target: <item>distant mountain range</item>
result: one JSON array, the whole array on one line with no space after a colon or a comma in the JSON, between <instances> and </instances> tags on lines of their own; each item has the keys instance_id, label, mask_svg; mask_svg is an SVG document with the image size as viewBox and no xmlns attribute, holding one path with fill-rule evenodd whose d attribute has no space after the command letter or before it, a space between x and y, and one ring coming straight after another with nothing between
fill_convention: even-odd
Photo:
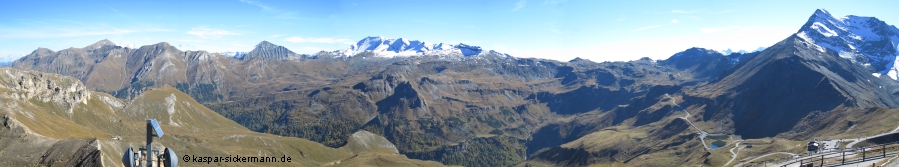
<instances>
[{"instance_id":1,"label":"distant mountain range","mask_svg":"<svg viewBox=\"0 0 899 167\"><path fill-rule=\"evenodd\" d=\"M720 52L724 55L729 55L735 53L739 53L743 54L750 53L750 52L745 50L733 51L732 49L728 48L729 49L718 51ZM760 47L752 51L753 52L758 52L762 51L767 48L765 47Z\"/></svg>"},{"instance_id":2,"label":"distant mountain range","mask_svg":"<svg viewBox=\"0 0 899 167\"><path fill-rule=\"evenodd\" d=\"M701 48L689 48L664 60L643 59L626 62L594 62L578 58L567 62L533 58L521 58L471 45L436 44L400 38L366 37L347 49L300 55L282 46L263 40L250 52L211 53L204 51L182 51L164 42L138 48L120 47L106 39L83 48L71 48L58 51L40 48L13 63L10 67L71 76L83 82L86 89L107 93L121 99L135 99L149 90L169 85L185 93L203 105L253 131L304 138L332 147L344 146L352 134L364 129L395 144L398 152L410 158L438 161L450 165L477 166L508 166L528 164L544 164L560 166L581 166L624 163L636 166L725 166L720 157L731 157L728 152L709 149L707 140L719 140L696 134L700 131L720 135L738 135L745 139L789 143L757 146L769 150L786 152L803 148L793 145L819 136L856 135L881 132L873 130L848 130L854 127L897 127L888 121L865 121L878 114L889 113L899 106L899 84L896 73L897 40L898 29L873 17L850 16L838 18L819 8L796 33L769 47L751 52L718 51Z\"/></svg>"},{"instance_id":3,"label":"distant mountain range","mask_svg":"<svg viewBox=\"0 0 899 167\"><path fill-rule=\"evenodd\" d=\"M433 55L451 55L474 56L489 52L491 53L508 56L509 55L496 52L492 50L488 51L484 51L481 47L462 44L455 45L442 43L437 44L413 40L409 40L402 38L394 39L390 39L382 37L367 37L346 49L337 52L344 55L356 55L363 52L371 52L379 56L386 56L390 57L397 56L410 56Z\"/></svg>"}]
</instances>

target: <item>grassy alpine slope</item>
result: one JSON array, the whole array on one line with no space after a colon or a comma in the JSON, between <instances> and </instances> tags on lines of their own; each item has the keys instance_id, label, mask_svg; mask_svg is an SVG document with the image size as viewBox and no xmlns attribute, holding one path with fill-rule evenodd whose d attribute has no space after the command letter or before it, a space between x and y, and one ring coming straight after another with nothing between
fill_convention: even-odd
<instances>
[{"instance_id":1,"label":"grassy alpine slope","mask_svg":"<svg viewBox=\"0 0 899 167\"><path fill-rule=\"evenodd\" d=\"M119 166L123 152L128 147L139 148L145 140L145 118L156 118L166 135L155 140L154 148L169 147L179 155L212 156L240 155L245 156L274 156L280 158L283 154L292 157L292 163L212 163L208 165L244 166L354 166L361 164L380 166L443 166L435 162L413 160L389 150L393 145L379 136L361 137L367 140L351 140L350 145L377 145L372 147L347 147L333 148L303 139L253 132L199 104L187 95L172 87L164 86L148 90L128 103L104 93L86 91L79 81L73 78L60 75L0 68L0 103L4 104L0 113L5 126L0 129L0 157L5 159L0 165L11 166L93 164L107 166ZM206 165L206 163L182 162L183 165ZM117 141L112 136L122 137Z\"/></svg>"}]
</instances>

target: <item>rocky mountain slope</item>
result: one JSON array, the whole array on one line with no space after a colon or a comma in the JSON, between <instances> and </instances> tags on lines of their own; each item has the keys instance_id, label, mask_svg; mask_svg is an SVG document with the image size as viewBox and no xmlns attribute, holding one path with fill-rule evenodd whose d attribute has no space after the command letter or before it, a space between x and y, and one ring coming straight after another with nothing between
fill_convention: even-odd
<instances>
[{"instance_id":1,"label":"rocky mountain slope","mask_svg":"<svg viewBox=\"0 0 899 167\"><path fill-rule=\"evenodd\" d=\"M899 65L897 58L899 55L899 29L880 20L874 17L855 16L851 15L839 18L832 15L827 11L823 9L818 9L808 21L799 31L796 35L813 45L821 52L833 52L841 57L845 58L869 68L875 76L886 75L894 80L899 79L899 71L896 70Z\"/></svg>"},{"instance_id":2,"label":"rocky mountain slope","mask_svg":"<svg viewBox=\"0 0 899 167\"><path fill-rule=\"evenodd\" d=\"M139 148L145 141L145 118L157 118L166 134L156 141L154 148L171 148L179 155L212 156L240 155L245 156L290 156L294 159L289 163L201 163L181 162L182 165L273 166L356 166L361 163L382 166L443 166L439 163L408 159L396 153L395 146L381 137L364 131L358 132L344 147L332 148L307 140L252 132L236 123L208 109L174 88L165 86L147 90L130 101L123 101L106 94L89 91L75 78L54 74L0 68L0 101L4 104L0 110L0 157L1 166L119 166L124 149L130 147Z\"/></svg>"},{"instance_id":3,"label":"rocky mountain slope","mask_svg":"<svg viewBox=\"0 0 899 167\"><path fill-rule=\"evenodd\" d=\"M769 137L791 129L793 123L814 111L829 111L839 106L846 106L863 108L874 107L899 107L895 94L889 93L896 91L896 82L871 76L867 70L835 55L821 52L796 35L786 39L760 53L756 58L739 67L720 81L714 84L697 88L696 94L688 94L688 96L703 97L695 100L721 101L720 105L705 106L717 108L705 113L706 120L718 117L731 117L735 133L748 137Z\"/></svg>"},{"instance_id":4,"label":"rocky mountain slope","mask_svg":"<svg viewBox=\"0 0 899 167\"><path fill-rule=\"evenodd\" d=\"M848 123L895 127L899 123L883 119L876 121L858 121L859 117L870 119L882 114L885 109L899 107L897 84L893 79L876 75L872 76L870 67L828 48L823 48L801 31L762 51L733 62L725 61L729 56L725 57L708 50L692 49L677 54L660 62L691 73L700 78L704 75L718 76L707 83L687 84L670 94L648 94L646 99L653 105L639 110L632 122L625 121L617 125L635 126L635 128L624 130L599 130L589 134L568 132L557 138L563 140L566 144L537 152L529 163L545 163L566 166L585 166L591 164L612 164L623 162L633 165L689 164L726 165L721 152L712 150L684 149L697 140L679 141L677 137L653 138L659 135L644 135L663 129L672 134L702 131L738 135L755 142L764 141L769 152L788 151L800 149L777 139L807 140L818 135L844 135L850 133L859 136L859 132L850 131ZM642 116L657 117L659 113L667 119L677 117L694 122L697 129L677 130L670 128L671 124L658 129L664 121L652 121L648 124L639 123ZM557 131L576 130L581 127L590 129L602 125L594 122L602 122L603 118L576 118L571 122L545 127L554 128L542 132L549 133ZM640 102L632 100L632 104L610 112L620 115L635 112L627 110ZM616 139L622 142L609 144L606 139L594 135L606 136L629 136L634 138ZM893 129L874 128L878 130L863 130L867 135L886 132ZM823 11L819 9L809 22L815 22ZM655 144L628 145L627 142L644 142ZM868 41L857 44L869 46L877 41ZM601 117L610 117L611 113L597 113ZM768 137L776 137L775 140L762 140ZM689 158L667 159L672 156ZM637 155L627 154L631 152L642 152ZM884 114L891 118L896 114ZM830 124L834 121L845 124ZM671 114L680 111L684 113Z\"/></svg>"},{"instance_id":5,"label":"rocky mountain slope","mask_svg":"<svg viewBox=\"0 0 899 167\"><path fill-rule=\"evenodd\" d=\"M304 138L333 147L343 146L352 141L384 141L373 134L395 144L395 151L413 158L438 161L446 164L470 166L509 166L531 162L565 166L584 166L594 164L658 165L665 164L722 166L727 152L708 149L707 136L694 134L737 135L747 139L775 137L766 148L787 150L794 149L783 144L811 138L813 134L832 134L815 131L845 127L825 125L814 121L868 108L899 108L899 84L890 75L890 61L895 61L894 27L870 17L836 18L819 9L797 33L759 52L723 54L708 49L691 48L663 60L642 59L626 62L593 62L577 58L567 62L530 58L519 58L466 45L433 44L412 40L368 37L344 50L319 52L313 55L297 54L284 47L264 41L240 58L202 51L181 51L163 42L134 49L117 47L105 40L84 48L72 48L56 52L41 48L12 64L16 68L59 73L84 81L86 89L109 93L121 99L138 100L154 88L171 85L218 113L253 131ZM394 148L365 144L351 146L349 150L364 148L392 152ZM670 157L687 156L685 160Z\"/></svg>"}]
</instances>

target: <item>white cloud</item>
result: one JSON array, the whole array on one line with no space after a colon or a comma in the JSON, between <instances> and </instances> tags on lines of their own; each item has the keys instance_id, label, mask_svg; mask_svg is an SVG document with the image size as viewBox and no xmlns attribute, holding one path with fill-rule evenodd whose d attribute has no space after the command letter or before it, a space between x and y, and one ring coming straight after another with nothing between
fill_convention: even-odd
<instances>
[{"instance_id":1,"label":"white cloud","mask_svg":"<svg viewBox=\"0 0 899 167\"><path fill-rule=\"evenodd\" d=\"M662 26L664 25L659 24L661 25L653 25L639 28L634 30L635 31L641 31L651 29L657 28Z\"/></svg>"},{"instance_id":2,"label":"white cloud","mask_svg":"<svg viewBox=\"0 0 899 167\"><path fill-rule=\"evenodd\" d=\"M516 11L520 9L521 9L527 5L527 1L525 0L520 0L515 3L515 7L511 10Z\"/></svg>"},{"instance_id":3,"label":"white cloud","mask_svg":"<svg viewBox=\"0 0 899 167\"><path fill-rule=\"evenodd\" d=\"M225 30L216 29L200 27L201 28L193 28L189 31L185 32L188 34L194 35L200 38L209 39L218 39L224 36L229 35L242 35L239 33L233 32Z\"/></svg>"},{"instance_id":4,"label":"white cloud","mask_svg":"<svg viewBox=\"0 0 899 167\"><path fill-rule=\"evenodd\" d=\"M354 44L355 43L347 39L339 38L305 38L297 36L293 36L295 37L289 37L284 39L285 41L295 43L327 43L331 44L336 43L350 44Z\"/></svg>"},{"instance_id":5,"label":"white cloud","mask_svg":"<svg viewBox=\"0 0 899 167\"><path fill-rule=\"evenodd\" d=\"M726 31L736 29L741 27L739 26L727 26L729 27L724 27L706 28L702 28L699 30L703 33L717 33Z\"/></svg>"},{"instance_id":6,"label":"white cloud","mask_svg":"<svg viewBox=\"0 0 899 167\"><path fill-rule=\"evenodd\" d=\"M671 22L676 24L676 23L680 22L676 19L672 19Z\"/></svg>"}]
</instances>

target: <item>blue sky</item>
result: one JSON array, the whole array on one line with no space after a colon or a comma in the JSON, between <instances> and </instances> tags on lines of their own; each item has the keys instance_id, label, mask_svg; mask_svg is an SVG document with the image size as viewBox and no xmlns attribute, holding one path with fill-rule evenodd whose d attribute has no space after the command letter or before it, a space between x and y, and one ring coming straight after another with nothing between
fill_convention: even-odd
<instances>
[{"instance_id":1,"label":"blue sky","mask_svg":"<svg viewBox=\"0 0 899 167\"><path fill-rule=\"evenodd\" d=\"M700 47L721 50L729 48L751 50L776 43L798 30L817 8L824 8L836 16L855 15L876 17L892 25L899 24L898 1L690 1L686 2L650 1L506 0L474 1L364 1L358 0L312 1L223 0L217 1L4 1L0 2L0 61L11 61L42 46L56 51L71 47L81 48L105 38L120 44L138 46L167 42L183 50L232 51L249 51L263 39L284 46L298 53L314 53L318 51L343 49L367 36L381 36L389 38L402 38L438 43L465 43L503 52L519 57L536 57L566 61L578 56L595 61L611 61L632 60L644 57L663 59L691 47Z\"/></svg>"}]
</instances>

